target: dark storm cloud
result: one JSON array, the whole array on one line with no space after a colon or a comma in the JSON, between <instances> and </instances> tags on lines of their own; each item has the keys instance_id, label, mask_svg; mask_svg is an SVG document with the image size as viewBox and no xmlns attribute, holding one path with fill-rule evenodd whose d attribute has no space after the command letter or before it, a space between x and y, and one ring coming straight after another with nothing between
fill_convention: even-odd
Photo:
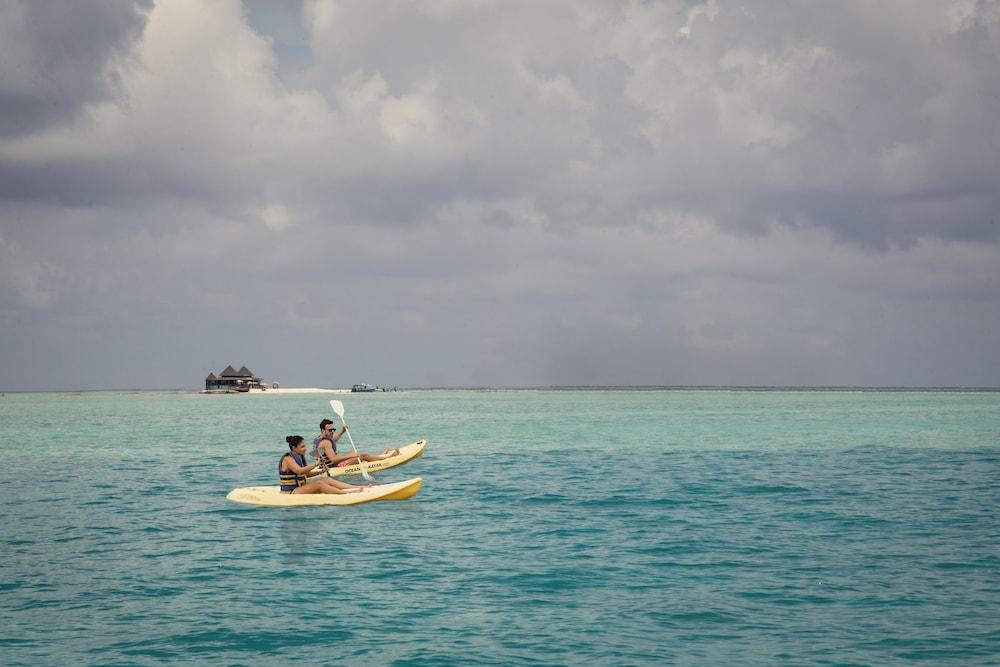
<instances>
[{"instance_id":1,"label":"dark storm cloud","mask_svg":"<svg viewBox=\"0 0 1000 667\"><path fill-rule=\"evenodd\" d=\"M53 125L70 121L78 115L84 105L112 94L115 81L107 66L109 59L128 47L141 31L145 21L144 11L148 3L129 0L96 0L92 2L32 2L15 0L0 7L0 30L5 42L0 48L0 137L8 138L33 133Z\"/></svg>"}]
</instances>

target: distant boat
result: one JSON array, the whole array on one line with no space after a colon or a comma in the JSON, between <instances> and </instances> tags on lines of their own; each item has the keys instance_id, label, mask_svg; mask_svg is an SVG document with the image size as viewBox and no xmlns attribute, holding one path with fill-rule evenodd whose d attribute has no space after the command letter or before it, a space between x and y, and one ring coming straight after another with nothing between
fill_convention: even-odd
<instances>
[{"instance_id":1,"label":"distant boat","mask_svg":"<svg viewBox=\"0 0 1000 667\"><path fill-rule=\"evenodd\" d=\"M379 389L375 386L367 384L354 384L350 390L355 393L368 392L375 392Z\"/></svg>"}]
</instances>

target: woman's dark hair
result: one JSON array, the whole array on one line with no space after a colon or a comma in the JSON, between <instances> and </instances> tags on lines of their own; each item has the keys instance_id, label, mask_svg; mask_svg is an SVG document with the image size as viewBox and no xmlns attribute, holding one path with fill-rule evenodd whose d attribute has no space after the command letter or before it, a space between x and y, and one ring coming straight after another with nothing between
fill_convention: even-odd
<instances>
[{"instance_id":1,"label":"woman's dark hair","mask_svg":"<svg viewBox=\"0 0 1000 667\"><path fill-rule=\"evenodd\" d=\"M303 442L304 438L299 435L292 435L286 437L286 441L288 444L290 450L294 449L297 445Z\"/></svg>"}]
</instances>

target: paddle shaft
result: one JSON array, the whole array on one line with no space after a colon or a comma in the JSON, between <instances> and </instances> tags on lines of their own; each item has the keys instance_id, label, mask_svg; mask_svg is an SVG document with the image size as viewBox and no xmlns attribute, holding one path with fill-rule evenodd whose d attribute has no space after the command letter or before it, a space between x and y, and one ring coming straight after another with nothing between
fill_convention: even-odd
<instances>
[{"instance_id":1,"label":"paddle shaft","mask_svg":"<svg viewBox=\"0 0 1000 667\"><path fill-rule=\"evenodd\" d=\"M351 435L345 423L343 405L340 401L332 400L330 402L331 407L340 419L345 431L347 434L352 448L358 456L358 462L363 478L370 481L371 479L368 473L364 462L354 443Z\"/></svg>"},{"instance_id":2,"label":"paddle shaft","mask_svg":"<svg viewBox=\"0 0 1000 667\"><path fill-rule=\"evenodd\" d=\"M352 448L358 456L358 461L362 475L366 479L370 480L371 479L367 473L366 466L361 456L354 443L349 430L345 428L345 432L347 433ZM343 417L341 417L342 423L346 428L346 425L343 420Z\"/></svg>"}]
</instances>

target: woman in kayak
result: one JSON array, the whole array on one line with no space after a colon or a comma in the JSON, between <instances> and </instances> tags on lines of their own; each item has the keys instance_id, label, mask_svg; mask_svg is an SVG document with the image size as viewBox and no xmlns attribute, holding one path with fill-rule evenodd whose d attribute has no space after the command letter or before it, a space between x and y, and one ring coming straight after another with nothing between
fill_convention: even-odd
<instances>
[{"instance_id":1,"label":"woman in kayak","mask_svg":"<svg viewBox=\"0 0 1000 667\"><path fill-rule=\"evenodd\" d=\"M321 434L313 440L314 447L312 451L312 456L317 459L318 464L329 468L347 466L359 463L359 459L368 462L380 461L399 454L399 449L387 449L378 454L373 454L365 452L352 453L341 455L337 453L336 444L349 428L345 423L342 430L338 433L334 423L328 419L323 419L320 424Z\"/></svg>"},{"instance_id":2,"label":"woman in kayak","mask_svg":"<svg viewBox=\"0 0 1000 667\"><path fill-rule=\"evenodd\" d=\"M318 478L313 481L306 481L306 475L318 467L319 463L308 465L305 462L306 445L303 436L293 435L285 438L290 451L282 456L279 462L279 480L282 493L292 493L313 494L318 493L335 494L362 492L364 488L326 477Z\"/></svg>"}]
</instances>

